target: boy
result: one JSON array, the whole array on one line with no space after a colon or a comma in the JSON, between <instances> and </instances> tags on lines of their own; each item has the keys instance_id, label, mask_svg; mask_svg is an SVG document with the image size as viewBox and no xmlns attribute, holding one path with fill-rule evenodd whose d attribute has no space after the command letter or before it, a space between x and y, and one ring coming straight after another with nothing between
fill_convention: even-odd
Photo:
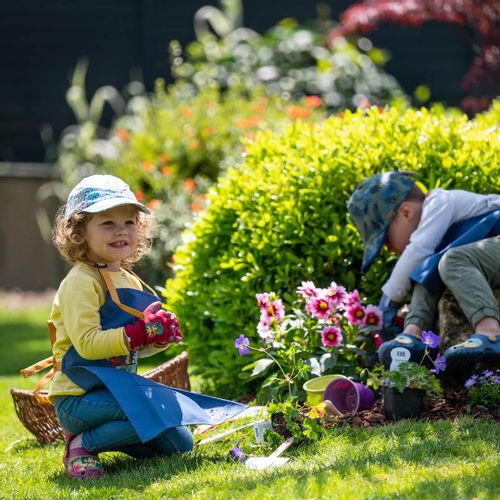
<instances>
[{"instance_id":1,"label":"boy","mask_svg":"<svg viewBox=\"0 0 500 500\"><path fill-rule=\"evenodd\" d=\"M435 329L437 304L445 285L452 292L476 332L466 341L446 350L445 355L448 367L471 366L480 361L493 362L500 360L500 312L491 288L500 286L500 195L480 195L461 190L435 189L425 195L406 172L388 172L374 175L359 185L352 194L347 204L350 215L365 244L362 272L367 270L379 253L383 245L400 256L387 282L382 288L383 294L379 306L382 312L385 334L394 332L392 322L413 281L415 285L403 332L395 338L384 343L379 350L380 361L388 368L395 369L404 361L421 362L425 347L420 338L422 331ZM430 348L431 355L437 355L437 348Z\"/></svg>"}]
</instances>

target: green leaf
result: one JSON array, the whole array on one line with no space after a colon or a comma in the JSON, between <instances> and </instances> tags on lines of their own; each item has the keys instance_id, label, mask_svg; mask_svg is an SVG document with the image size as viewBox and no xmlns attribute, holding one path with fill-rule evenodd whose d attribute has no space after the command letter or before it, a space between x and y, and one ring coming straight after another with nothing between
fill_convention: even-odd
<instances>
[{"instance_id":1,"label":"green leaf","mask_svg":"<svg viewBox=\"0 0 500 500\"><path fill-rule=\"evenodd\" d=\"M255 365L251 374L252 378L262 374L267 371L267 369L275 362L271 359L267 358L265 358L258 360L255 364Z\"/></svg>"}]
</instances>

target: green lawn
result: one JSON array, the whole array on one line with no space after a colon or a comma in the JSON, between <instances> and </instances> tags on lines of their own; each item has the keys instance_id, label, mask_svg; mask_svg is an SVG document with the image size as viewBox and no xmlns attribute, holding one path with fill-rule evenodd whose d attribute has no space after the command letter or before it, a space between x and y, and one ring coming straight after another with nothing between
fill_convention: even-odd
<instances>
[{"instance_id":1,"label":"green lawn","mask_svg":"<svg viewBox=\"0 0 500 500\"><path fill-rule=\"evenodd\" d=\"M195 450L187 455L138 461L116 453L102 454L107 475L97 480L82 482L71 480L65 476L61 460L63 449L62 443L42 447L21 424L15 414L9 392L10 387L31 388L33 383L17 375L18 369L50 354L44 322L48 310L33 310L22 313L0 312L0 335L4 348L0 353L0 498L173 498L434 498L478 498L497 499L500 495L500 427L497 423L470 418L442 422L405 421L371 430L356 430L346 427L331 430L320 442L296 446L286 453L292 460L283 468L261 472L249 470L229 457L228 452L240 438L246 452L258 455L267 454L272 450L265 447L252 447L252 431L247 429L222 441Z\"/></svg>"}]
</instances>

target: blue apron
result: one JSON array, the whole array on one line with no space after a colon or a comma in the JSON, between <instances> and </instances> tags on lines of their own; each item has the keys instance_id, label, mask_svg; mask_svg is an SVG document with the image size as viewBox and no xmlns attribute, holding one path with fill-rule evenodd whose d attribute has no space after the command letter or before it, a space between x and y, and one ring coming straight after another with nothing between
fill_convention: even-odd
<instances>
[{"instance_id":1,"label":"blue apron","mask_svg":"<svg viewBox=\"0 0 500 500\"><path fill-rule=\"evenodd\" d=\"M440 260L444 254L451 248L457 247L499 235L500 233L500 210L497 210L452 224L438 246L435 253L425 259L415 270L410 277L411 280L423 286L433 295L440 295L444 291L445 286L439 275L438 266Z\"/></svg>"},{"instance_id":2,"label":"blue apron","mask_svg":"<svg viewBox=\"0 0 500 500\"><path fill-rule=\"evenodd\" d=\"M188 391L172 388L145 378L136 374L137 360L137 353L131 350L131 355L109 359L91 360L82 358L72 346L63 357L61 370L73 381L87 392L105 386L116 399L137 433L142 442L147 442L169 428L192 424L218 424L237 415L247 407L243 404ZM105 302L99 311L102 330L120 327L135 322L137 318L119 308L112 299L108 290ZM125 288L120 288L116 290L122 303L137 310L142 311L159 298L147 292Z\"/></svg>"}]
</instances>

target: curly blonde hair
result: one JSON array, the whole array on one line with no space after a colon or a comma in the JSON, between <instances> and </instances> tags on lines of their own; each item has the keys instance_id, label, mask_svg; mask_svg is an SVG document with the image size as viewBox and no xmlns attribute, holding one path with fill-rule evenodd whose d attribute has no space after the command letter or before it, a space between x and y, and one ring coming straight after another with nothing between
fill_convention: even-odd
<instances>
[{"instance_id":1,"label":"curly blonde hair","mask_svg":"<svg viewBox=\"0 0 500 500\"><path fill-rule=\"evenodd\" d=\"M88 260L88 248L85 236L85 229L87 224L91 219L93 214L81 212L68 217L64 217L65 205L57 211L52 241L64 259L70 262L84 262ZM121 263L126 266L130 266L139 260L150 251L153 240L156 234L156 225L153 217L137 210L137 226L138 242L137 247L133 254Z\"/></svg>"}]
</instances>

